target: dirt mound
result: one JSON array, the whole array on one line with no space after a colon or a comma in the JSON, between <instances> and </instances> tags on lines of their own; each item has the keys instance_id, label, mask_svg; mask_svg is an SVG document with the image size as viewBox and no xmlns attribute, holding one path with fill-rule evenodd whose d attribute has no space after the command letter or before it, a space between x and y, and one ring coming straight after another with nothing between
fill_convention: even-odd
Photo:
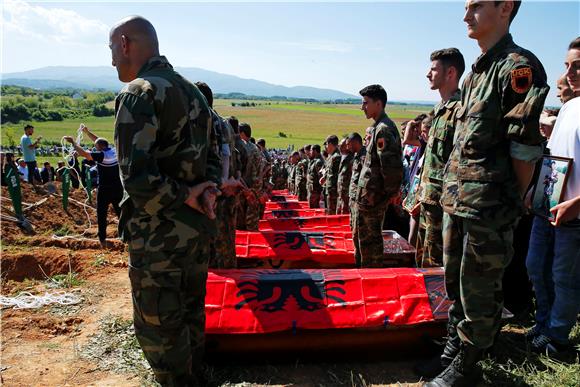
<instances>
[{"instance_id":1,"label":"dirt mound","mask_svg":"<svg viewBox=\"0 0 580 387\"><path fill-rule=\"evenodd\" d=\"M89 208L82 205L87 199L86 191L79 189L70 192L69 197L68 212L63 209L62 199L59 195L59 190L54 194L49 194L45 187L40 187L37 192L29 184L22 184L21 189L24 215L34 227L33 234L50 233L55 233L63 235L70 233L82 233L89 225L89 220L92 225L96 225L96 211L94 205L89 203ZM13 222L2 221L2 239L23 235L23 231ZM2 186L1 212L5 215L14 216L12 204L7 188Z\"/></svg>"},{"instance_id":2,"label":"dirt mound","mask_svg":"<svg viewBox=\"0 0 580 387\"><path fill-rule=\"evenodd\" d=\"M94 269L99 266L110 266L121 267L126 265L126 258L124 254L115 251L105 250L100 250L96 247L85 249L74 250L55 247L37 247L39 248L11 249L3 252L2 257L2 276L3 280L23 281L25 279L44 279L60 274L78 273L81 274Z\"/></svg>"},{"instance_id":3,"label":"dirt mound","mask_svg":"<svg viewBox=\"0 0 580 387\"><path fill-rule=\"evenodd\" d=\"M47 315L30 315L17 319L8 317L16 313L10 312L6 312L6 328L22 331L27 337L42 337L48 335L63 335L71 333L78 329L79 325L83 323L84 319L77 317L55 317Z\"/></svg>"}]
</instances>

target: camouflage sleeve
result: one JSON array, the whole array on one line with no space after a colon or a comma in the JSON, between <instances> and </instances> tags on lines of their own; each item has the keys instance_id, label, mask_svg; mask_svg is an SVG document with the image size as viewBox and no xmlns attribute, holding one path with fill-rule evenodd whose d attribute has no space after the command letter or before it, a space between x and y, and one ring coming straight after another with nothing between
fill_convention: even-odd
<instances>
[{"instance_id":1,"label":"camouflage sleeve","mask_svg":"<svg viewBox=\"0 0 580 387\"><path fill-rule=\"evenodd\" d=\"M338 195L338 178L341 158L339 153L338 157L337 155L333 156L331 162L327 177L328 183L329 194Z\"/></svg>"},{"instance_id":2,"label":"camouflage sleeve","mask_svg":"<svg viewBox=\"0 0 580 387\"><path fill-rule=\"evenodd\" d=\"M541 64L532 65L524 56L519 56L510 57L510 61L501 74L502 90L501 100L503 112L508 112L504 115L504 119L507 123L507 136L512 142L529 146L539 146L544 140L539 131L539 120L549 88L546 82L546 76Z\"/></svg>"},{"instance_id":3,"label":"camouflage sleeve","mask_svg":"<svg viewBox=\"0 0 580 387\"><path fill-rule=\"evenodd\" d=\"M136 208L143 208L149 215L155 215L165 209L176 209L182 206L189 193L189 187L185 184L175 180L161 173L155 157L156 147L156 138L159 132L158 119L155 112L153 101L130 93L121 93L117 99L117 109L115 125L118 156L124 187Z\"/></svg>"},{"instance_id":4,"label":"camouflage sleeve","mask_svg":"<svg viewBox=\"0 0 580 387\"><path fill-rule=\"evenodd\" d=\"M391 196L398 193L402 179L402 151L400 139L398 135L396 127L392 128L380 123L377 132L375 142L377 145L377 152L381 167L380 169L382 174L384 185L384 192Z\"/></svg>"}]
</instances>

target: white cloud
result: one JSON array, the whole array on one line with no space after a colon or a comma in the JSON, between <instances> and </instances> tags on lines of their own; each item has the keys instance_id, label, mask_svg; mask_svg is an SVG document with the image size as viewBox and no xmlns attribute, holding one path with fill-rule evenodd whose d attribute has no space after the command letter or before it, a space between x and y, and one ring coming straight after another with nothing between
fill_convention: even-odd
<instances>
[{"instance_id":1,"label":"white cloud","mask_svg":"<svg viewBox=\"0 0 580 387\"><path fill-rule=\"evenodd\" d=\"M103 38L110 28L99 20L84 17L76 12L60 8L48 8L37 5L32 5L20 0L3 0L2 21L5 31L5 38L9 38L9 33L13 33L42 40L75 45L88 45L98 43L103 44Z\"/></svg>"},{"instance_id":2,"label":"white cloud","mask_svg":"<svg viewBox=\"0 0 580 387\"><path fill-rule=\"evenodd\" d=\"M280 45L295 47L306 50L313 51L333 52L338 53L348 53L352 51L352 46L347 43L333 41L319 40L320 41L298 42L281 42Z\"/></svg>"}]
</instances>

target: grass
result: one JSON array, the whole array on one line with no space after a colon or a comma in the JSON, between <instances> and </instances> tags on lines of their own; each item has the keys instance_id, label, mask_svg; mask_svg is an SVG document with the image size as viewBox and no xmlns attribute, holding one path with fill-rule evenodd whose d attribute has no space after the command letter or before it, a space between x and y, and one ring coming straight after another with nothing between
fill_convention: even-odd
<instances>
[{"instance_id":1,"label":"grass","mask_svg":"<svg viewBox=\"0 0 580 387\"><path fill-rule=\"evenodd\" d=\"M223 116L235 115L242 122L247 122L252 126L254 138L265 138L268 147L277 148L286 148L290 145L299 146L310 143L316 143L321 144L328 135L333 134L341 136L356 131L363 133L365 128L373 123L366 119L359 105L339 104L335 105L311 103L280 103L272 102L269 106L266 101L261 101L254 107L231 106L232 100L216 100L214 106L217 112ZM76 136L77 130L81 122L90 128L96 135L105 137L112 141L114 133L114 117L91 117L80 120L67 120L56 122L33 122L35 129L35 135L42 135L45 143L54 142L59 142L64 135ZM420 113L429 111L431 107L425 106L403 105L387 105L387 113L398 124L415 116ZM9 145L9 140L7 134L11 135L14 141L19 142L22 132L22 124L6 124L2 126L1 141L2 145ZM39 157L39 161L56 163L61 157ZM278 132L284 132L288 138L279 137Z\"/></svg>"},{"instance_id":2,"label":"grass","mask_svg":"<svg viewBox=\"0 0 580 387\"><path fill-rule=\"evenodd\" d=\"M73 288L82 285L83 281L79 278L77 273L71 271L65 274L57 274L50 277L50 283L58 288Z\"/></svg>"}]
</instances>

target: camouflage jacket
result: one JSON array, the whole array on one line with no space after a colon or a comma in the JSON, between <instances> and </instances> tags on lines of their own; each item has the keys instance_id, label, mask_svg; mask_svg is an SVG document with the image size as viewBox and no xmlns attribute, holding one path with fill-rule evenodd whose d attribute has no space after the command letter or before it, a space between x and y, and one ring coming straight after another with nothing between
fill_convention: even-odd
<instances>
[{"instance_id":1,"label":"camouflage jacket","mask_svg":"<svg viewBox=\"0 0 580 387\"><path fill-rule=\"evenodd\" d=\"M439 200L441 196L443 179L443 171L452 149L456 123L456 115L460 106L460 90L457 90L448 101L437 104L433 111L433 120L428 139L423 156L424 159L421 174L420 193L418 199L423 203L440 206Z\"/></svg>"},{"instance_id":2,"label":"camouflage jacket","mask_svg":"<svg viewBox=\"0 0 580 387\"><path fill-rule=\"evenodd\" d=\"M234 152L232 152L232 155L235 160L235 168L237 173L239 170L240 178L242 175L242 171L247 162L247 153L244 141L241 138L239 134L234 134Z\"/></svg>"},{"instance_id":3,"label":"camouflage jacket","mask_svg":"<svg viewBox=\"0 0 580 387\"><path fill-rule=\"evenodd\" d=\"M292 192L296 191L295 190L295 184L296 164L289 164L288 167L288 189Z\"/></svg>"},{"instance_id":4,"label":"camouflage jacket","mask_svg":"<svg viewBox=\"0 0 580 387\"><path fill-rule=\"evenodd\" d=\"M352 173L352 169L354 157L352 153L350 153L343 158L341 157L339 168L337 187L339 197L346 199L350 198L349 197L350 182Z\"/></svg>"},{"instance_id":5,"label":"camouflage jacket","mask_svg":"<svg viewBox=\"0 0 580 387\"><path fill-rule=\"evenodd\" d=\"M351 178L349 186L349 198L351 203L355 201L358 190L358 182L360 174L366 155L366 147L363 146L353 157L352 170Z\"/></svg>"},{"instance_id":6,"label":"camouflage jacket","mask_svg":"<svg viewBox=\"0 0 580 387\"><path fill-rule=\"evenodd\" d=\"M306 189L307 181L307 176L309 164L309 162L308 158L304 158L298 162L296 166L295 179L295 186L299 189Z\"/></svg>"},{"instance_id":7,"label":"camouflage jacket","mask_svg":"<svg viewBox=\"0 0 580 387\"><path fill-rule=\"evenodd\" d=\"M522 201L518 184L512 165L512 158L533 160L535 154L541 155L541 145L543 138L539 131L539 119L549 88L546 83L546 76L543 66L532 53L514 44L511 35L507 34L493 47L477 59L465 81L462 93L462 106L458 112L454 146L445 169L444 182L441 203L446 212L459 216L477 219L503 219L506 224L515 220L522 212Z\"/></svg>"},{"instance_id":8,"label":"camouflage jacket","mask_svg":"<svg viewBox=\"0 0 580 387\"><path fill-rule=\"evenodd\" d=\"M246 162L242 169L242 177L248 187L256 192L261 190L263 182L262 178L263 168L263 159L260 150L256 145L249 141L244 144L247 157Z\"/></svg>"},{"instance_id":9,"label":"camouflage jacket","mask_svg":"<svg viewBox=\"0 0 580 387\"><path fill-rule=\"evenodd\" d=\"M328 156L325 162L325 168L326 172L325 181L325 186L326 194L330 197L338 197L338 177L341 158L341 155L337 147L334 153Z\"/></svg>"},{"instance_id":10,"label":"camouflage jacket","mask_svg":"<svg viewBox=\"0 0 580 387\"><path fill-rule=\"evenodd\" d=\"M321 177L321 170L324 166L324 161L322 157L318 156L317 158L310 160L307 175L307 192L314 192L318 193L322 192L322 187L319 182Z\"/></svg>"},{"instance_id":11,"label":"camouflage jacket","mask_svg":"<svg viewBox=\"0 0 580 387\"><path fill-rule=\"evenodd\" d=\"M189 187L208 180L220 183L219 157L216 153L217 141L213 136L210 110L201 92L191 83L175 72L165 57L153 57L139 70L138 77L123 88L115 100L115 139L121 176L125 192L121 203L122 211L119 227L124 239L130 241L130 250L160 250L166 248L185 248L203 232L215 233L215 222L183 203L189 195Z\"/></svg>"},{"instance_id":12,"label":"camouflage jacket","mask_svg":"<svg viewBox=\"0 0 580 387\"><path fill-rule=\"evenodd\" d=\"M401 139L395 123L383 112L372 127L371 135L367 148L367 152L358 182L358 189L356 201L360 205L366 207L373 207L386 203L399 192L403 172Z\"/></svg>"}]
</instances>

